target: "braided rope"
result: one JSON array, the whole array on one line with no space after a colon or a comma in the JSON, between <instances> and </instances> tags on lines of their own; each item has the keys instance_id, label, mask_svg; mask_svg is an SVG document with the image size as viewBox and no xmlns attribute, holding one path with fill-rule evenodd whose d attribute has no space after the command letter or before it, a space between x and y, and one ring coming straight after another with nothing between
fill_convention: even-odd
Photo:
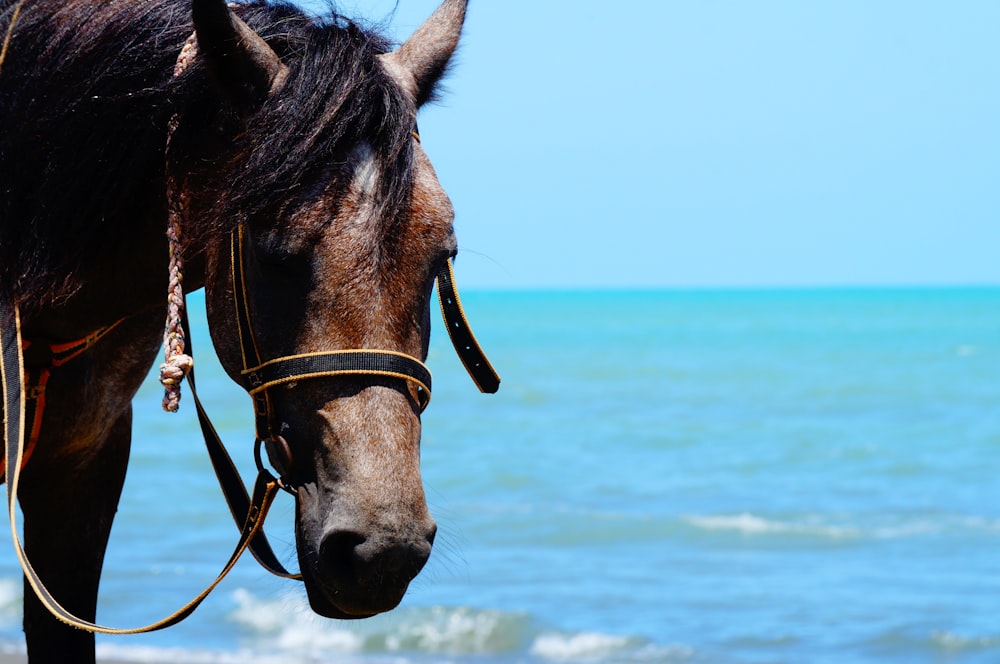
<instances>
[{"instance_id":1,"label":"braided rope","mask_svg":"<svg viewBox=\"0 0 1000 664\"><path fill-rule=\"evenodd\" d=\"M185 352L185 338L182 325L183 310L185 303L183 285L183 263L182 220L187 207L187 196L185 192L170 196L170 207L167 233L169 245L169 272L168 311L164 334L165 361L160 367L160 381L165 389L162 405L165 411L174 412L178 411L181 395L180 384L193 367L193 358Z\"/></svg>"},{"instance_id":2,"label":"braided rope","mask_svg":"<svg viewBox=\"0 0 1000 664\"><path fill-rule=\"evenodd\" d=\"M178 186L169 165L170 145L180 120L176 114L169 122L166 147L167 163L166 189L168 204L168 222L167 235L169 247L169 265L168 308L164 334L164 362L160 367L160 382L164 386L163 409L168 412L177 412L181 397L181 383L194 366L193 358L185 352L185 337L182 323L185 300L183 286L183 244L182 225L187 216L189 199L184 188ZM175 78L181 76L197 55L197 40L194 32L185 42L178 56L173 72Z\"/></svg>"},{"instance_id":3,"label":"braided rope","mask_svg":"<svg viewBox=\"0 0 1000 664\"><path fill-rule=\"evenodd\" d=\"M179 77L195 59L198 53L197 46L197 37L194 32L186 40L177 58L173 72L173 78Z\"/></svg>"}]
</instances>

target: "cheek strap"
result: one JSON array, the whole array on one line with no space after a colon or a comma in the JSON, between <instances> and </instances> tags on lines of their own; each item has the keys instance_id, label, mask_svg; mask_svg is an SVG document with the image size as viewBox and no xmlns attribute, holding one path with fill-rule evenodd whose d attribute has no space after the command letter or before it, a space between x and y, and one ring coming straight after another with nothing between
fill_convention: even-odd
<instances>
[{"instance_id":1,"label":"cheek strap","mask_svg":"<svg viewBox=\"0 0 1000 664\"><path fill-rule=\"evenodd\" d=\"M501 379L489 361L474 335L469 324L460 301L455 283L453 265L449 258L437 276L437 285L442 313L448 332L454 347L469 374L481 392L493 394L498 391Z\"/></svg>"}]
</instances>

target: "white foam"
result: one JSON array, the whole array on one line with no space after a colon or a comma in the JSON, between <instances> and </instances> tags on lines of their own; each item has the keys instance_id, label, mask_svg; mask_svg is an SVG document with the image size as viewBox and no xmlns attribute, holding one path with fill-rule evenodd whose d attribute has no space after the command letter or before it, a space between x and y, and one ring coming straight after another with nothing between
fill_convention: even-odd
<instances>
[{"instance_id":1,"label":"white foam","mask_svg":"<svg viewBox=\"0 0 1000 664\"><path fill-rule=\"evenodd\" d=\"M6 623L19 621L21 616L23 592L23 584L20 579L0 578L0 622Z\"/></svg>"},{"instance_id":2,"label":"white foam","mask_svg":"<svg viewBox=\"0 0 1000 664\"><path fill-rule=\"evenodd\" d=\"M734 531L745 535L788 534L835 538L858 537L862 533L856 528L819 523L811 520L803 522L786 522L767 519L747 513L733 515L700 516L690 515L683 517L686 522L701 529L716 531Z\"/></svg>"},{"instance_id":3,"label":"white foam","mask_svg":"<svg viewBox=\"0 0 1000 664\"><path fill-rule=\"evenodd\" d=\"M322 652L349 655L361 653L390 653L487 654L516 651L527 644L527 614L460 607L406 607L361 622L332 622L318 617L310 611L304 599L297 595L274 599L259 599L244 589L233 594L238 607L228 617L248 631L253 645L300 656L311 656Z\"/></svg>"},{"instance_id":4,"label":"white foam","mask_svg":"<svg viewBox=\"0 0 1000 664\"><path fill-rule=\"evenodd\" d=\"M569 633L547 632L538 636L531 645L530 652L534 657L555 662L591 662L603 664L622 663L637 664L645 662L660 664L691 661L695 654L694 649L683 645L658 645L639 638L591 632Z\"/></svg>"},{"instance_id":5,"label":"white foam","mask_svg":"<svg viewBox=\"0 0 1000 664\"><path fill-rule=\"evenodd\" d=\"M323 620L309 610L303 597L299 595L289 595L267 600L257 598L245 589L239 589L232 594L238 606L230 615L230 619L251 631L255 638L264 637L272 648L285 652L309 652L321 650L344 654L358 653L363 647L363 638L341 624Z\"/></svg>"},{"instance_id":6,"label":"white foam","mask_svg":"<svg viewBox=\"0 0 1000 664\"><path fill-rule=\"evenodd\" d=\"M829 523L827 517L817 515L805 516L800 519L784 521L764 518L750 513L742 513L730 515L684 515L681 520L696 528L708 531L733 532L746 536L782 535L843 540L866 538L886 540L931 536L947 533L985 533L994 534L1000 531L1000 519L988 519L983 517L954 514L940 514L893 519L884 517L879 522L862 525L841 525Z\"/></svg>"},{"instance_id":7,"label":"white foam","mask_svg":"<svg viewBox=\"0 0 1000 664\"><path fill-rule=\"evenodd\" d=\"M898 539L938 533L942 530L942 524L927 520L914 520L890 525L873 528L870 534L877 539Z\"/></svg>"},{"instance_id":8,"label":"white foam","mask_svg":"<svg viewBox=\"0 0 1000 664\"><path fill-rule=\"evenodd\" d=\"M630 640L626 637L589 632L572 634L558 634L552 633L540 635L531 646L531 654L551 660L566 661L604 657L623 650L630 646Z\"/></svg>"},{"instance_id":9,"label":"white foam","mask_svg":"<svg viewBox=\"0 0 1000 664\"><path fill-rule=\"evenodd\" d=\"M290 617L299 618L296 614L303 610L302 599L294 596L284 596L274 599L263 600L256 597L247 590L242 588L235 591L232 596L238 607L229 615L234 621L255 631L266 634L275 634L286 624Z\"/></svg>"},{"instance_id":10,"label":"white foam","mask_svg":"<svg viewBox=\"0 0 1000 664\"><path fill-rule=\"evenodd\" d=\"M951 633L953 632L934 632L931 636L932 642L940 648L947 651L954 652L970 650L985 650L995 648L1000 645L1000 636L967 636Z\"/></svg>"},{"instance_id":11,"label":"white foam","mask_svg":"<svg viewBox=\"0 0 1000 664\"><path fill-rule=\"evenodd\" d=\"M385 648L391 652L408 650L426 652L471 653L488 653L507 650L511 644L505 643L508 632L508 616L501 612L463 608L433 607L423 611L404 616L393 632L386 633Z\"/></svg>"},{"instance_id":12,"label":"white foam","mask_svg":"<svg viewBox=\"0 0 1000 664\"><path fill-rule=\"evenodd\" d=\"M107 642L96 645L96 653L99 660L110 661L123 661L147 664L165 664L169 662L185 662L185 664L282 664L288 660L281 657L256 654L248 651L226 652L159 647L120 646Z\"/></svg>"},{"instance_id":13,"label":"white foam","mask_svg":"<svg viewBox=\"0 0 1000 664\"><path fill-rule=\"evenodd\" d=\"M733 530L748 534L756 534L772 532L780 532L784 530L781 524L747 513L735 515L703 516L685 516L684 520L697 527L709 530Z\"/></svg>"}]
</instances>

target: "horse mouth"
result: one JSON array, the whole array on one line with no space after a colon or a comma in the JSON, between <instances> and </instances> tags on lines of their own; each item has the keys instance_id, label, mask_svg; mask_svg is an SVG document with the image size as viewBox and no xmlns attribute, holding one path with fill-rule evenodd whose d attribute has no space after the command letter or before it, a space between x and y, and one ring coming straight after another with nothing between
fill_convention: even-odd
<instances>
[{"instance_id":1,"label":"horse mouth","mask_svg":"<svg viewBox=\"0 0 1000 664\"><path fill-rule=\"evenodd\" d=\"M405 584L394 593L392 589L382 588L379 593L369 592L348 593L330 589L321 583L306 581L306 587L310 608L317 614L325 618L340 620L362 620L390 611L398 606L404 596L409 584Z\"/></svg>"},{"instance_id":2,"label":"horse mouth","mask_svg":"<svg viewBox=\"0 0 1000 664\"><path fill-rule=\"evenodd\" d=\"M350 612L335 606L327 600L323 599L318 601L313 600L310 596L309 604L313 612L320 616L328 619L343 620L361 620L373 617L381 612Z\"/></svg>"}]
</instances>

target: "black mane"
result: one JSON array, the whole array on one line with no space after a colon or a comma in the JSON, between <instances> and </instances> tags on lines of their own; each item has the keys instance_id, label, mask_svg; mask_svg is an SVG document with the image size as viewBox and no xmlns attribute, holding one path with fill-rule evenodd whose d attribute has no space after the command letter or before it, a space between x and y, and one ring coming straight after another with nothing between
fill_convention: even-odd
<instances>
[{"instance_id":1,"label":"black mane","mask_svg":"<svg viewBox=\"0 0 1000 664\"><path fill-rule=\"evenodd\" d=\"M72 293L86 278L88 260L106 253L106 244L127 242L133 225L154 222L166 231L165 152L168 122L176 114L193 117L224 133L224 151L200 166L220 194L212 214L189 220L198 227L186 230L191 237L226 231L242 219L280 213L282 209L315 194L337 175L346 175L347 155L359 141L368 136L383 174L380 193L387 219L393 219L409 197L413 107L378 65L375 56L390 49L386 39L336 14L317 21L288 3L258 1L241 6L235 11L272 46L290 70L283 89L248 119L226 114L200 65L174 79L173 68L184 42L192 33L189 0L105 3L92 0L30 0L23 6L0 77L0 278L26 305L38 305ZM6 32L16 1L0 0L0 35ZM165 270L166 258L149 269Z\"/></svg>"}]
</instances>

